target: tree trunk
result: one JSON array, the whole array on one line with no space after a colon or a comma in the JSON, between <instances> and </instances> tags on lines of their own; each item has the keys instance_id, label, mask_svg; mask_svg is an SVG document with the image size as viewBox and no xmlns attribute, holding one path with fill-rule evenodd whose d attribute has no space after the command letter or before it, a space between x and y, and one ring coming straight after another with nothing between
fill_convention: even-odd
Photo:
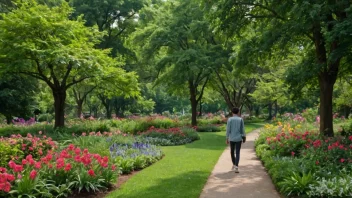
<instances>
[{"instance_id":1,"label":"tree trunk","mask_svg":"<svg viewBox=\"0 0 352 198\"><path fill-rule=\"evenodd\" d=\"M351 109L351 107L347 106L345 106L344 109L344 115L345 119L348 119Z\"/></svg>"},{"instance_id":2,"label":"tree trunk","mask_svg":"<svg viewBox=\"0 0 352 198\"><path fill-rule=\"evenodd\" d=\"M112 109L110 103L111 102L107 102L104 106L106 110L106 117L107 119L111 119L112 115Z\"/></svg>"},{"instance_id":3,"label":"tree trunk","mask_svg":"<svg viewBox=\"0 0 352 198\"><path fill-rule=\"evenodd\" d=\"M268 120L271 120L273 118L272 113L272 103L269 103L268 106L268 112L269 116L268 114Z\"/></svg>"},{"instance_id":4,"label":"tree trunk","mask_svg":"<svg viewBox=\"0 0 352 198\"><path fill-rule=\"evenodd\" d=\"M199 104L199 113L198 117L202 117L202 102L200 99Z\"/></svg>"},{"instance_id":5,"label":"tree trunk","mask_svg":"<svg viewBox=\"0 0 352 198\"><path fill-rule=\"evenodd\" d=\"M332 137L334 136L333 129L333 115L332 108L333 104L332 103L333 91L334 81L331 79L330 75L325 74L327 73L322 73L319 78L320 92L320 133L325 136Z\"/></svg>"},{"instance_id":6,"label":"tree trunk","mask_svg":"<svg viewBox=\"0 0 352 198\"><path fill-rule=\"evenodd\" d=\"M10 115L6 115L6 120L7 124L11 124L12 122L12 116Z\"/></svg>"},{"instance_id":7,"label":"tree trunk","mask_svg":"<svg viewBox=\"0 0 352 198\"><path fill-rule=\"evenodd\" d=\"M278 108L277 99L274 103L274 108L275 106L274 111L274 117L277 117Z\"/></svg>"},{"instance_id":8,"label":"tree trunk","mask_svg":"<svg viewBox=\"0 0 352 198\"><path fill-rule=\"evenodd\" d=\"M57 89L59 90L51 90L53 91L54 101L55 119L55 123L54 127L56 128L65 126L65 106L66 94L66 90L62 89Z\"/></svg>"},{"instance_id":9,"label":"tree trunk","mask_svg":"<svg viewBox=\"0 0 352 198\"><path fill-rule=\"evenodd\" d=\"M77 106L77 117L80 118L82 114L82 111L83 107L82 109L83 105L83 101L85 100L78 100L77 102L76 100Z\"/></svg>"},{"instance_id":10,"label":"tree trunk","mask_svg":"<svg viewBox=\"0 0 352 198\"><path fill-rule=\"evenodd\" d=\"M190 98L192 113L192 117L191 122L192 126L197 126L197 110L198 102L196 96L196 88L194 86L192 81L189 81Z\"/></svg>"}]
</instances>

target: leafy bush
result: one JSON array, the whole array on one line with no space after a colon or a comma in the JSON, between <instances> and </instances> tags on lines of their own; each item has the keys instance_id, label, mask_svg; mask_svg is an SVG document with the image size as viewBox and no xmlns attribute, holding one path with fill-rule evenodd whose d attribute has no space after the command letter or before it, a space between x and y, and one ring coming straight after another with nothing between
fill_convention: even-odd
<instances>
[{"instance_id":1,"label":"leafy bush","mask_svg":"<svg viewBox=\"0 0 352 198\"><path fill-rule=\"evenodd\" d=\"M130 133L135 134L139 132L143 132L148 130L150 127L159 128L165 129L170 128L181 126L182 123L177 120L175 120L162 116L149 116L147 117L133 117L130 119L116 120L112 120L110 121L110 125L115 128L126 133Z\"/></svg>"},{"instance_id":2,"label":"leafy bush","mask_svg":"<svg viewBox=\"0 0 352 198\"><path fill-rule=\"evenodd\" d=\"M181 128L183 129L178 128L160 129L156 129L152 126L148 131L141 133L139 133L140 136L146 138L145 141L149 141L149 143L153 143L153 144L166 146L177 145L181 145L193 142L194 141L200 139L199 135L197 133L194 129L190 128ZM164 141L167 140L169 141Z\"/></svg>"},{"instance_id":3,"label":"leafy bush","mask_svg":"<svg viewBox=\"0 0 352 198\"><path fill-rule=\"evenodd\" d=\"M54 118L55 117L51 114L47 113L45 114L41 114L39 115L37 120L39 121L37 122L52 122Z\"/></svg>"},{"instance_id":4,"label":"leafy bush","mask_svg":"<svg viewBox=\"0 0 352 198\"><path fill-rule=\"evenodd\" d=\"M57 144L50 139L52 138L46 138L44 135L42 138L34 137L29 133L25 138L20 135L13 135L9 138L0 138L0 155L1 153L0 167L4 167L8 163L10 159L12 159L17 162L21 162L21 161L25 156L30 155L35 159L40 159L41 156L46 154L47 152L57 148Z\"/></svg>"},{"instance_id":5,"label":"leafy bush","mask_svg":"<svg viewBox=\"0 0 352 198\"><path fill-rule=\"evenodd\" d=\"M199 132L219 132L221 131L219 127L215 125L205 125L201 126L199 126L195 129Z\"/></svg>"}]
</instances>

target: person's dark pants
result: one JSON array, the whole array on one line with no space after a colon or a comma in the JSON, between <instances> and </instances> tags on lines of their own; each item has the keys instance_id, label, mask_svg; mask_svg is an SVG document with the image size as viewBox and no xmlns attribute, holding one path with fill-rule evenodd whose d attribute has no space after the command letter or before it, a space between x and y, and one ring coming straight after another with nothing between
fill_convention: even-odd
<instances>
[{"instance_id":1,"label":"person's dark pants","mask_svg":"<svg viewBox=\"0 0 352 198\"><path fill-rule=\"evenodd\" d=\"M242 141L238 142L234 142L230 141L231 155L231 157L233 165L237 166L237 168L239 163L240 157L240 152ZM235 154L235 150L236 152L236 157Z\"/></svg>"}]
</instances>

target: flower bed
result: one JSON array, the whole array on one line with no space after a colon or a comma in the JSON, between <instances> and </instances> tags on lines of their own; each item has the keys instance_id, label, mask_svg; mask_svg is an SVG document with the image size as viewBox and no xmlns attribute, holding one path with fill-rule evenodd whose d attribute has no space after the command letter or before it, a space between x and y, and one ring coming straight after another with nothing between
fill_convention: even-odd
<instances>
[{"instance_id":1,"label":"flower bed","mask_svg":"<svg viewBox=\"0 0 352 198\"><path fill-rule=\"evenodd\" d=\"M162 158L163 154L160 148L150 144L141 142L135 142L132 144L123 144L115 143L109 148L111 156L115 164L119 167L122 174L127 174L135 170L139 170L144 168L154 163Z\"/></svg>"},{"instance_id":2,"label":"flower bed","mask_svg":"<svg viewBox=\"0 0 352 198\"><path fill-rule=\"evenodd\" d=\"M185 144L190 143L196 140L199 140L200 138L195 129L191 128L177 128L161 129L157 129L153 127L150 128L150 129L145 132L137 134L144 138L145 139L141 141L147 142L154 145L168 146L181 145Z\"/></svg>"},{"instance_id":3,"label":"flower bed","mask_svg":"<svg viewBox=\"0 0 352 198\"><path fill-rule=\"evenodd\" d=\"M58 147L52 139L45 136L41 138L32 136L31 134L27 134L27 136L23 137L20 135L13 135L9 138L0 137L0 167L4 167L11 159L20 162L24 157L28 155L32 155L34 159L39 159L43 155L45 155L48 151L53 150Z\"/></svg>"},{"instance_id":4,"label":"flower bed","mask_svg":"<svg viewBox=\"0 0 352 198\"><path fill-rule=\"evenodd\" d=\"M257 155L264 163L267 169L279 191L287 196L312 197L348 197L352 196L352 173L352 136L341 136L341 134L336 134L336 137L332 138L321 137L317 131L303 131L298 127L298 123L294 129L290 123L279 123L276 125L267 125L258 138L256 142L256 149Z\"/></svg>"},{"instance_id":5,"label":"flower bed","mask_svg":"<svg viewBox=\"0 0 352 198\"><path fill-rule=\"evenodd\" d=\"M46 155L41 157L39 160L35 160L32 155L28 155L18 163L12 160L8 164L6 167L0 167L0 196L8 197L10 196L17 197L25 195L29 197L45 197L49 196L62 197L66 197L71 193L75 191L79 192L84 191L97 191L108 188L112 182L116 180L117 176L116 166L111 164L108 157L90 153L87 149L81 149L72 145L70 145L59 152L48 151Z\"/></svg>"}]
</instances>

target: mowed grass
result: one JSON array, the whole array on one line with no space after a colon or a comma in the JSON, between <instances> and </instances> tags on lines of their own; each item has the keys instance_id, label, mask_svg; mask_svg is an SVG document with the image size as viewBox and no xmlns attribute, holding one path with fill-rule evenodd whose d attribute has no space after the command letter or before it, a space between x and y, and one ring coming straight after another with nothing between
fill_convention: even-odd
<instances>
[{"instance_id":1,"label":"mowed grass","mask_svg":"<svg viewBox=\"0 0 352 198\"><path fill-rule=\"evenodd\" d=\"M131 178L120 188L109 194L107 197L116 198L114 197L135 198L198 198L212 170L226 146L225 141L225 132L220 132L216 133L200 133L201 139L191 144L179 146L171 146L162 148L166 156L162 160L138 173ZM264 125L261 123L252 123L244 125L247 133Z\"/></svg>"}]
</instances>

